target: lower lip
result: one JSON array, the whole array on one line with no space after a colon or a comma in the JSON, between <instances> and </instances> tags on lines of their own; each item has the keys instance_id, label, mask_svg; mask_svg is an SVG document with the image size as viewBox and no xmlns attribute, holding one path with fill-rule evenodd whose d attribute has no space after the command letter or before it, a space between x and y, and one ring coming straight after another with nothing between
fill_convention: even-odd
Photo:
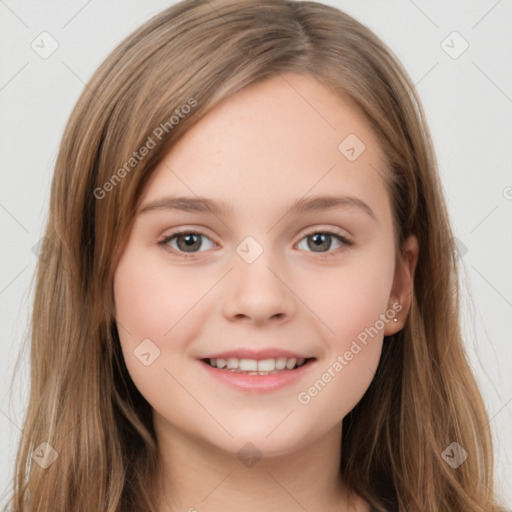
<instances>
[{"instance_id":1,"label":"lower lip","mask_svg":"<svg viewBox=\"0 0 512 512\"><path fill-rule=\"evenodd\" d=\"M316 363L316 359L310 359L305 364L298 368L293 370L284 370L274 374L264 375L250 375L242 373L238 373L227 370L222 370L211 366L207 363L201 360L199 362L213 377L241 391L263 393L277 390L291 384L301 378Z\"/></svg>"}]
</instances>

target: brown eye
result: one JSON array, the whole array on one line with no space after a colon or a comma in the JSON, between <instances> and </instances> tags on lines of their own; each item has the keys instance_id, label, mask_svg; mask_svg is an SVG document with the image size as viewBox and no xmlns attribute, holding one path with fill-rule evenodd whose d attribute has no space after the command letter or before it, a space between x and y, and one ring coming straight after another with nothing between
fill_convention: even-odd
<instances>
[{"instance_id":1,"label":"brown eye","mask_svg":"<svg viewBox=\"0 0 512 512\"><path fill-rule=\"evenodd\" d=\"M176 235L176 242L179 249L185 252L193 252L201 247L202 244L201 235L193 234L185 234L181 235Z\"/></svg>"},{"instance_id":2,"label":"brown eye","mask_svg":"<svg viewBox=\"0 0 512 512\"><path fill-rule=\"evenodd\" d=\"M337 249L352 245L352 244L348 239L341 235L330 232L319 232L314 232L307 235L302 239L298 246L300 249L304 249L310 252L323 253L332 253ZM307 243L305 248L303 242Z\"/></svg>"},{"instance_id":3,"label":"brown eye","mask_svg":"<svg viewBox=\"0 0 512 512\"><path fill-rule=\"evenodd\" d=\"M321 252L324 250L330 250L332 243L332 239L331 235L323 233L316 233L318 234L311 235L307 237L308 245L314 252Z\"/></svg>"},{"instance_id":4,"label":"brown eye","mask_svg":"<svg viewBox=\"0 0 512 512\"><path fill-rule=\"evenodd\" d=\"M203 252L205 243L203 241L207 240L206 249L213 247L214 243L207 237L201 233L191 232L178 232L170 235L160 242L159 245L170 248L173 252L182 253L190 253ZM211 243L210 247L208 247L208 243ZM203 251L199 249L203 247Z\"/></svg>"}]
</instances>

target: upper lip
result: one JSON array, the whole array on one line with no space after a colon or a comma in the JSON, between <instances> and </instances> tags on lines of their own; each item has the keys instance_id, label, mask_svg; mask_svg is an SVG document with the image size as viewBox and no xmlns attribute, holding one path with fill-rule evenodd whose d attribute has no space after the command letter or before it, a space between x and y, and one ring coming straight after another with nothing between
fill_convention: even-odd
<instances>
[{"instance_id":1,"label":"upper lip","mask_svg":"<svg viewBox=\"0 0 512 512\"><path fill-rule=\"evenodd\" d=\"M293 358L300 359L307 359L313 357L276 348L258 349L246 349L239 349L221 352L203 357L200 359L219 359L217 358L226 359L231 358L260 360L269 359L276 359L280 357L285 357L289 359Z\"/></svg>"}]
</instances>

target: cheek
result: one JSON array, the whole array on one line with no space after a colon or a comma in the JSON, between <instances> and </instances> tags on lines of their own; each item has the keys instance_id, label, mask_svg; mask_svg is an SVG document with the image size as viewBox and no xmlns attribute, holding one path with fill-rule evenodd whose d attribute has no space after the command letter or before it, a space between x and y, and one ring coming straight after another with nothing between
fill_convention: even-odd
<instances>
[{"instance_id":1,"label":"cheek","mask_svg":"<svg viewBox=\"0 0 512 512\"><path fill-rule=\"evenodd\" d=\"M326 353L321 365L303 389L298 401L308 409L319 414L329 408L332 418L342 418L357 404L371 383L381 355L384 326L395 316L389 309L389 298L393 281L394 265L393 261L394 255L391 247L388 254L384 251L377 251L364 256L354 263L322 275L317 273L314 278L303 282L303 292L309 298L307 303L322 322Z\"/></svg>"},{"instance_id":2,"label":"cheek","mask_svg":"<svg viewBox=\"0 0 512 512\"><path fill-rule=\"evenodd\" d=\"M113 287L114 291L116 319L122 352L128 372L138 389L154 408L164 407L169 393L181 394L180 386L169 376L180 372L181 364L186 358L187 340L193 339L196 332L201 327L200 308L194 307L205 293L198 281L197 285L191 284L190 278L179 269L165 273L165 269L154 263L148 265L148 257L132 248L126 251L115 272ZM194 389L194 383L187 382L187 389ZM180 383L185 378L180 375Z\"/></svg>"},{"instance_id":3,"label":"cheek","mask_svg":"<svg viewBox=\"0 0 512 512\"><path fill-rule=\"evenodd\" d=\"M291 321L310 325L307 331L318 335L318 346L322 351L322 363L298 391L303 393L291 398L305 416L324 417L324 423L335 423L345 416L358 402L370 384L379 360L382 346L382 333L371 330L387 308L393 273L393 251L387 252L382 250L367 251L364 255L359 253L342 266L304 266L290 281L297 298L296 317ZM196 416L210 421L183 390L182 385L194 396L202 396L206 391L182 368L186 368L187 343L198 338L213 296L207 294L213 279L211 269L202 271L198 269L192 282L189 274L176 267L172 272L154 263L148 265L148 257L134 251L126 253L118 266L114 280L114 292L119 334L127 368L136 386L152 407L176 423L186 423L189 416ZM243 431L247 417L224 413ZM307 428L307 421L303 415L297 415L296 429ZM143 359L151 359L159 352L150 365L146 366ZM137 349L143 340L150 340L141 350ZM281 408L275 412L275 418L281 414ZM171 409L169 402L171 395L173 405ZM268 422L274 421L271 413Z\"/></svg>"},{"instance_id":4,"label":"cheek","mask_svg":"<svg viewBox=\"0 0 512 512\"><path fill-rule=\"evenodd\" d=\"M145 388L149 386L157 371L161 370L163 357L163 343L166 333L172 325L172 318L169 313L172 309L171 294L163 295L164 283L158 281L158 272L138 257L136 251L127 251L123 256L116 270L113 287L114 291L116 319L121 346L125 362L130 375L141 392L145 395ZM168 315L162 313L165 308Z\"/></svg>"},{"instance_id":5,"label":"cheek","mask_svg":"<svg viewBox=\"0 0 512 512\"><path fill-rule=\"evenodd\" d=\"M378 251L367 254L354 256L348 264L336 269L331 268L326 271L312 273L309 278L304 272L305 279L302 279L301 290L307 304L316 317L321 320L325 328L326 339L331 341L330 345L333 349L344 350L346 346L362 332L375 325L379 331L383 331L381 317L389 307L389 298L392 287L394 267L392 249L387 256L382 250L379 257Z\"/></svg>"},{"instance_id":6,"label":"cheek","mask_svg":"<svg viewBox=\"0 0 512 512\"><path fill-rule=\"evenodd\" d=\"M178 270L170 274L164 272L158 265L149 263L144 256L133 251L127 252L119 264L114 277L114 290L116 313L116 320L121 324L120 331L120 337L123 330L125 340L135 343L147 338L162 341L177 322L186 315L192 304L197 301L198 291L194 291L194 287L184 281L183 273Z\"/></svg>"}]
</instances>

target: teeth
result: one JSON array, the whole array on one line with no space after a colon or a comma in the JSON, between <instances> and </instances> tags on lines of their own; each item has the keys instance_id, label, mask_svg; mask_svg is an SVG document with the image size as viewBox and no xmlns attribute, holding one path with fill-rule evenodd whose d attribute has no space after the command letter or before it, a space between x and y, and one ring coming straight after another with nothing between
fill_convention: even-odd
<instances>
[{"instance_id":1,"label":"teeth","mask_svg":"<svg viewBox=\"0 0 512 512\"><path fill-rule=\"evenodd\" d=\"M238 365L238 366L240 370L245 372L252 371L257 371L258 369L258 363L256 360L246 359L240 359Z\"/></svg>"},{"instance_id":2,"label":"teeth","mask_svg":"<svg viewBox=\"0 0 512 512\"><path fill-rule=\"evenodd\" d=\"M276 360L275 361L275 367L277 370L281 370L285 368L286 366L287 359L285 357L281 357Z\"/></svg>"},{"instance_id":3,"label":"teeth","mask_svg":"<svg viewBox=\"0 0 512 512\"><path fill-rule=\"evenodd\" d=\"M262 360L258 361L257 366L258 371L274 371L276 368L276 361L273 359L265 359L267 360Z\"/></svg>"},{"instance_id":4,"label":"teeth","mask_svg":"<svg viewBox=\"0 0 512 512\"><path fill-rule=\"evenodd\" d=\"M293 369L295 366L297 362L297 359L295 358L290 358L292 359L288 359L286 363L286 367L289 369Z\"/></svg>"},{"instance_id":5,"label":"teeth","mask_svg":"<svg viewBox=\"0 0 512 512\"><path fill-rule=\"evenodd\" d=\"M286 369L289 370L302 366L305 362L305 358L292 358L280 357L276 359L267 359L263 360L230 358L224 359L221 358L215 359L214 358L207 360L212 367L222 369L235 371L240 373L244 372L252 374L267 374L271 372L275 372Z\"/></svg>"},{"instance_id":6,"label":"teeth","mask_svg":"<svg viewBox=\"0 0 512 512\"><path fill-rule=\"evenodd\" d=\"M236 358L228 358L227 361L227 368L230 369L235 369L239 367L239 360Z\"/></svg>"}]
</instances>

